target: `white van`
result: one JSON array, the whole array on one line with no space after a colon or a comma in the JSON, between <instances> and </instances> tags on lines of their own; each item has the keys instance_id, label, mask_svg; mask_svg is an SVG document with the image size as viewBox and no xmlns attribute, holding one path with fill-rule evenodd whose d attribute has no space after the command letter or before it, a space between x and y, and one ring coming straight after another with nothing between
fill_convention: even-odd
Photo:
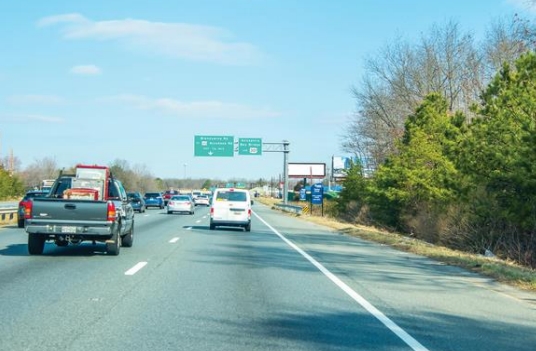
<instances>
[{"instance_id":1,"label":"white van","mask_svg":"<svg viewBox=\"0 0 536 351\"><path fill-rule=\"evenodd\" d=\"M248 190L244 189L226 188L217 188L214 192L211 203L210 212L210 229L213 230L218 226L222 226L243 227L248 233L251 229L251 207L252 203L251 196Z\"/></svg>"}]
</instances>

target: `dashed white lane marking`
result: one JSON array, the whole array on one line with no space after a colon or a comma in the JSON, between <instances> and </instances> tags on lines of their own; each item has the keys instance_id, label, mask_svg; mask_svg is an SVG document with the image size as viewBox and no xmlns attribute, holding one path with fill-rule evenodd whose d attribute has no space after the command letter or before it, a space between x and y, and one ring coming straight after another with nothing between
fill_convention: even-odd
<instances>
[{"instance_id":1,"label":"dashed white lane marking","mask_svg":"<svg viewBox=\"0 0 536 351\"><path fill-rule=\"evenodd\" d=\"M280 233L257 214L254 211L253 214L288 245L303 256L310 262L335 284L372 315L376 318L410 347L415 351L430 351L421 344L404 330L364 298L356 292L339 278L299 247Z\"/></svg>"},{"instance_id":2,"label":"dashed white lane marking","mask_svg":"<svg viewBox=\"0 0 536 351\"><path fill-rule=\"evenodd\" d=\"M174 239L173 237L170 241L169 239L169 243L175 243L179 241L180 239L179 237L175 237Z\"/></svg>"},{"instance_id":3,"label":"dashed white lane marking","mask_svg":"<svg viewBox=\"0 0 536 351\"><path fill-rule=\"evenodd\" d=\"M133 275L137 273L140 270L146 265L147 265L147 262L140 262L128 270L123 274L128 275Z\"/></svg>"}]
</instances>

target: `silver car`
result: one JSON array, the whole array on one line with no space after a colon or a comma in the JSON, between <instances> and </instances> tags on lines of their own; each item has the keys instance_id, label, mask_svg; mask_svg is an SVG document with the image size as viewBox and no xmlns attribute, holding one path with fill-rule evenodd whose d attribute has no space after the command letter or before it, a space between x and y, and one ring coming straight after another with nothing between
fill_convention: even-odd
<instances>
[{"instance_id":1,"label":"silver car","mask_svg":"<svg viewBox=\"0 0 536 351\"><path fill-rule=\"evenodd\" d=\"M210 200L208 196L209 195L199 195L194 198L194 202L195 206L203 205L206 206L210 206Z\"/></svg>"},{"instance_id":2,"label":"silver car","mask_svg":"<svg viewBox=\"0 0 536 351\"><path fill-rule=\"evenodd\" d=\"M190 195L173 195L169 200L167 204L167 214L171 214L175 212L186 212L193 216L195 209L195 205L193 200Z\"/></svg>"}]
</instances>

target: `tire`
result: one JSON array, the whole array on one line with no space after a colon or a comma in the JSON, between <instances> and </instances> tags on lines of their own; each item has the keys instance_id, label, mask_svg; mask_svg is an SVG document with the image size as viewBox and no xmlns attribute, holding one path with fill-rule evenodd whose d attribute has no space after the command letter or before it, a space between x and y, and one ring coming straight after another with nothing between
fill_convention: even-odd
<instances>
[{"instance_id":1,"label":"tire","mask_svg":"<svg viewBox=\"0 0 536 351\"><path fill-rule=\"evenodd\" d=\"M211 222L210 225L209 229L210 227L210 230L214 230L216 226Z\"/></svg>"},{"instance_id":2,"label":"tire","mask_svg":"<svg viewBox=\"0 0 536 351\"><path fill-rule=\"evenodd\" d=\"M132 247L134 236L133 238L134 230L134 221L130 230L127 234L122 237L121 244L124 247Z\"/></svg>"},{"instance_id":3,"label":"tire","mask_svg":"<svg viewBox=\"0 0 536 351\"><path fill-rule=\"evenodd\" d=\"M167 211L167 214L172 214L174 212L170 211Z\"/></svg>"},{"instance_id":4,"label":"tire","mask_svg":"<svg viewBox=\"0 0 536 351\"><path fill-rule=\"evenodd\" d=\"M251 222L247 224L244 228L246 232L250 232L251 230Z\"/></svg>"},{"instance_id":5,"label":"tire","mask_svg":"<svg viewBox=\"0 0 536 351\"><path fill-rule=\"evenodd\" d=\"M29 234L28 235L28 251L30 255L40 255L42 254L44 250L45 240L45 236L42 236L38 234L31 233Z\"/></svg>"},{"instance_id":6,"label":"tire","mask_svg":"<svg viewBox=\"0 0 536 351\"><path fill-rule=\"evenodd\" d=\"M120 254L121 241L121 236L116 232L109 241L106 242L106 250L109 256L110 255L116 256Z\"/></svg>"},{"instance_id":7,"label":"tire","mask_svg":"<svg viewBox=\"0 0 536 351\"><path fill-rule=\"evenodd\" d=\"M24 228L25 221L23 217L22 219L18 219L17 222L18 228Z\"/></svg>"},{"instance_id":8,"label":"tire","mask_svg":"<svg viewBox=\"0 0 536 351\"><path fill-rule=\"evenodd\" d=\"M190 215L194 215L194 211L190 211L189 215L190 213Z\"/></svg>"}]
</instances>

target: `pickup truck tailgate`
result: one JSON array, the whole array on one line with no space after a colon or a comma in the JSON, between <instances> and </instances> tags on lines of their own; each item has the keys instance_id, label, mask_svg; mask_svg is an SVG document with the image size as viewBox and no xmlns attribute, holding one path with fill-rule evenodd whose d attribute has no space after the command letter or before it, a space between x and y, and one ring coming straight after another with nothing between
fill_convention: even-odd
<instances>
[{"instance_id":1,"label":"pickup truck tailgate","mask_svg":"<svg viewBox=\"0 0 536 351\"><path fill-rule=\"evenodd\" d=\"M57 220L64 221L76 220L77 222L84 221L107 221L107 202L103 201L81 200L73 200L46 198L43 198L38 201L33 201L31 221L38 221L40 220L53 221Z\"/></svg>"}]
</instances>

